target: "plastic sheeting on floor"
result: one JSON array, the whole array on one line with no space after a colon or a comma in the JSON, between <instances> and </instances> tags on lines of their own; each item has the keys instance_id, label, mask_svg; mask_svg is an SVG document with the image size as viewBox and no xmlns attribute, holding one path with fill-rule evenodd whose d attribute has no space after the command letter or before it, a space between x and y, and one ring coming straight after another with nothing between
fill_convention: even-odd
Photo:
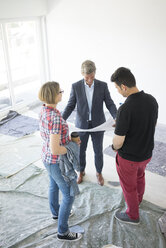
<instances>
[{"instance_id":1,"label":"plastic sheeting on floor","mask_svg":"<svg viewBox=\"0 0 166 248\"><path fill-rule=\"evenodd\" d=\"M162 233L163 233L166 239L166 212L160 217L158 222Z\"/></svg>"},{"instance_id":2,"label":"plastic sheeting on floor","mask_svg":"<svg viewBox=\"0 0 166 248\"><path fill-rule=\"evenodd\" d=\"M70 218L69 223L70 226L78 225L83 228L85 232L82 239L76 242L71 243L58 241L56 238L57 232L57 220L52 220L48 204L47 194L48 188L48 177L46 171L32 164L9 178L2 178L0 181L0 197L1 201L0 210L0 246L4 248L10 247L19 248L32 248L36 247L49 248L100 248L107 244L113 244L120 247L127 248L166 248L166 241L163 234L161 234L158 223L158 219L163 215L164 210L144 200L140 208L140 217L141 223L137 226L120 223L113 217L118 208L125 209L125 204L122 195L121 189L111 188L104 186L102 187L96 184L85 182L79 186L81 193L76 198L74 204L74 210L75 214Z\"/></svg>"},{"instance_id":3,"label":"plastic sheeting on floor","mask_svg":"<svg viewBox=\"0 0 166 248\"><path fill-rule=\"evenodd\" d=\"M10 110L7 116L1 120L0 121L0 133L7 135L15 136L16 137L20 137L31 134L38 130L39 130L39 120L28 116L22 115L16 112L17 111Z\"/></svg>"},{"instance_id":4,"label":"plastic sheeting on floor","mask_svg":"<svg viewBox=\"0 0 166 248\"><path fill-rule=\"evenodd\" d=\"M158 224L158 220L166 211L156 206L145 201L141 204L140 213L141 224L137 226L128 225L119 223L114 217L115 212L119 208L125 209L125 205L120 188L116 188L102 187L96 184L86 182L80 185L81 194L77 196L74 205L75 214L70 218L69 225L72 226L79 225L85 232L82 239L77 242L71 243L61 242L56 240L57 230L57 221L52 220L48 204L47 194L48 188L48 177L45 170L37 167L32 163L40 159L41 149L41 140L38 132L21 138L17 138L10 136L0 135L1 142L0 147L0 216L0 247L5 248L13 247L14 248L32 248L36 247L49 248L100 248L107 244L111 244L125 248L162 248L166 247L166 242L164 236L161 232Z\"/></svg>"},{"instance_id":5,"label":"plastic sheeting on floor","mask_svg":"<svg viewBox=\"0 0 166 248\"><path fill-rule=\"evenodd\" d=\"M24 168L30 164L40 159L41 155L41 149L42 143L39 132L35 132L34 134L28 135L20 138L12 137L13 136L0 135L0 141L1 139L0 148L0 176L4 177L8 177L16 173Z\"/></svg>"},{"instance_id":6,"label":"plastic sheeting on floor","mask_svg":"<svg viewBox=\"0 0 166 248\"><path fill-rule=\"evenodd\" d=\"M157 141L155 141L155 143L152 158L148 165L147 164L146 170L148 170L152 172L162 176L166 176L166 162L165 164L166 158L166 143L161 142ZM104 154L114 157L116 156L116 153L112 150L111 146L109 146L104 149Z\"/></svg>"}]
</instances>

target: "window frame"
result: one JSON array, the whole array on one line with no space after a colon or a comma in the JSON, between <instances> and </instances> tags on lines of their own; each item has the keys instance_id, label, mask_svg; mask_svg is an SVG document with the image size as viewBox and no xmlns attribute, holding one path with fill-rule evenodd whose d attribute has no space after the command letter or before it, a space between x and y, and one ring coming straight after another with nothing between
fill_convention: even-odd
<instances>
[{"instance_id":1,"label":"window frame","mask_svg":"<svg viewBox=\"0 0 166 248\"><path fill-rule=\"evenodd\" d=\"M36 21L37 30L36 35L37 33L37 42L39 45L39 63L40 79L40 83L41 85L45 82L49 80L50 76L49 66L48 51L47 33L46 30L46 18L47 17L43 16L41 17L34 17L20 18L4 19L0 19L0 25L2 36L2 42L4 57L6 68L8 83L8 87L10 95L11 101L11 106L8 106L0 110L0 116L4 116L9 110L9 109L16 110L20 110L26 108L27 104L28 103L24 101L20 103L16 103L14 93L14 86L12 86L12 80L10 62L9 52L7 38L6 27L6 23L17 22Z\"/></svg>"}]
</instances>

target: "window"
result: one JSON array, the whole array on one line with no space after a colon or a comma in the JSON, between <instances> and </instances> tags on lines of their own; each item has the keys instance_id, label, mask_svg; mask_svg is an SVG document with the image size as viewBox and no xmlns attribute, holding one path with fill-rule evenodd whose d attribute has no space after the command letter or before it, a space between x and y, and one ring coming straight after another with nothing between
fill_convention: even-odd
<instances>
[{"instance_id":1,"label":"window","mask_svg":"<svg viewBox=\"0 0 166 248\"><path fill-rule=\"evenodd\" d=\"M6 68L4 52L2 38L2 29L0 29L0 110L5 108L11 106L11 101L9 89L8 85L8 81Z\"/></svg>"},{"instance_id":2,"label":"window","mask_svg":"<svg viewBox=\"0 0 166 248\"><path fill-rule=\"evenodd\" d=\"M42 44L41 38L40 21L39 19L32 19L34 20L14 21L9 21L1 23L0 30L0 110L11 107L16 107L20 104L25 105L33 102L37 100L38 91L41 85L45 80L44 66Z\"/></svg>"}]
</instances>

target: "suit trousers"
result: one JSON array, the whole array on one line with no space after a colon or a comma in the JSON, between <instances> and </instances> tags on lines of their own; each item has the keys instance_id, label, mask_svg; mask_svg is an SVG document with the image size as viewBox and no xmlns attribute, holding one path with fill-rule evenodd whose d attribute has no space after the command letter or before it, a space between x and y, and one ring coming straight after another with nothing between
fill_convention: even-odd
<instances>
[{"instance_id":1,"label":"suit trousers","mask_svg":"<svg viewBox=\"0 0 166 248\"><path fill-rule=\"evenodd\" d=\"M127 206L126 214L132 219L138 219L139 217L139 204L141 203L145 189L145 170L148 163L150 162L151 158L148 159L144 161L139 162L135 162L127 160L123 158L117 153L116 156L116 166L120 181L120 182L123 192L123 193Z\"/></svg>"},{"instance_id":2,"label":"suit trousers","mask_svg":"<svg viewBox=\"0 0 166 248\"><path fill-rule=\"evenodd\" d=\"M86 165L86 151L89 138L90 135L91 137L93 146L94 154L94 158L95 162L96 172L100 173L102 172L103 164L103 144L104 132L102 131L100 132L87 132L83 133L81 132L79 133L81 141L80 148L80 170L82 173L85 169ZM92 125L90 120L89 123L88 127L89 129L92 128Z\"/></svg>"}]
</instances>

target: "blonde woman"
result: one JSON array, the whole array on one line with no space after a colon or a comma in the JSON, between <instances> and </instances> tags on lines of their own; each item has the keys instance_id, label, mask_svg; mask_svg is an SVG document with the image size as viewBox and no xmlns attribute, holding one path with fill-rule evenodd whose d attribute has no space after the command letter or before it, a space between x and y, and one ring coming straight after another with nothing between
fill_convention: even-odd
<instances>
[{"instance_id":1,"label":"blonde woman","mask_svg":"<svg viewBox=\"0 0 166 248\"><path fill-rule=\"evenodd\" d=\"M69 231L68 224L68 219L71 213L71 210L74 199L74 197L70 195L70 187L65 181L61 173L59 166L59 161L60 155L66 154L68 150L64 147L70 142L69 137L69 131L68 126L66 122L62 117L60 113L57 109L57 104L61 101L63 92L60 88L59 83L55 82L46 82L41 88L39 92L39 99L44 103L40 115L40 130L41 136L43 140L42 157L43 163L47 170L49 177L50 181L49 192L49 203L51 212L54 219L58 219L58 232L57 236L58 240L74 241L78 240L83 236L79 233L74 233ZM62 193L62 200L59 205L59 189Z\"/></svg>"}]
</instances>

